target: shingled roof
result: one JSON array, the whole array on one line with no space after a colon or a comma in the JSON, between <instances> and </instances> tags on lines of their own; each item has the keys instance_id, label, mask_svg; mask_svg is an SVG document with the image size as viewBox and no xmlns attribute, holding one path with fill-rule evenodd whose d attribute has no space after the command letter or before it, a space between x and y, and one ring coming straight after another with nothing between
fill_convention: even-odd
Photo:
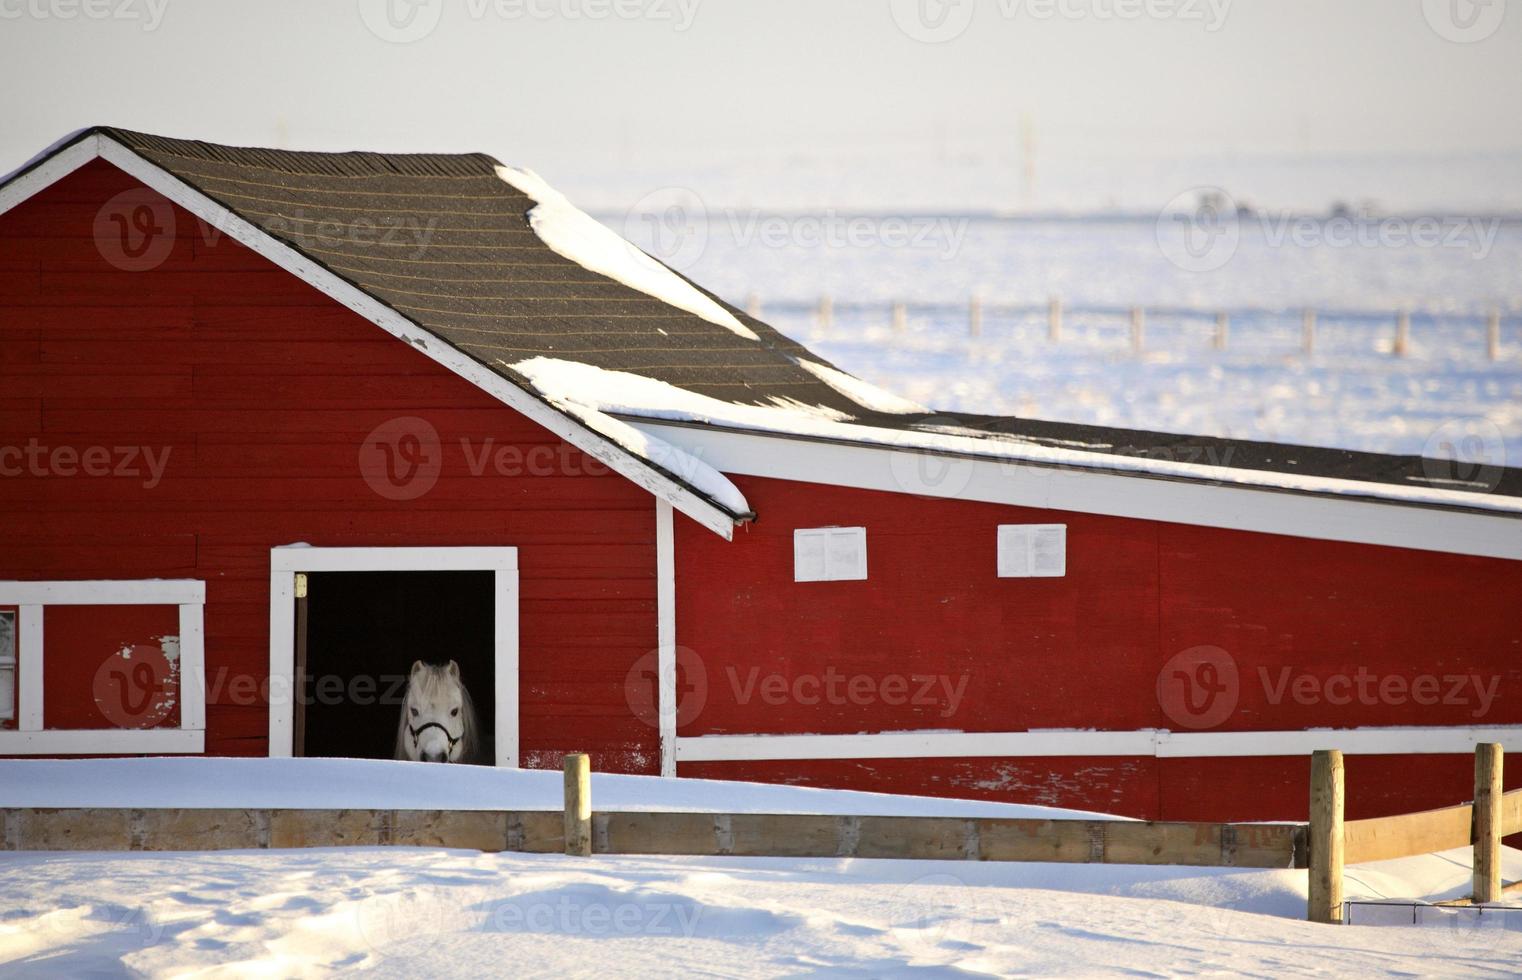
<instances>
[{"instance_id":1,"label":"shingled roof","mask_svg":"<svg viewBox=\"0 0 1522 980\"><path fill-rule=\"evenodd\" d=\"M853 440L929 452L958 452L937 441L950 434L964 450L968 439L995 456L1005 447L1056 447L1082 454L1096 469L1153 457L1223 469L1438 491L1467 490L1421 457L1383 455L968 414L949 416L892 404L891 397L844 374L807 348L668 269L722 316L704 316L595 270L550 246L532 221L541 203L510 178L516 173L488 155L299 152L226 146L101 127L76 135L74 142L96 134L113 141L525 392L587 423L563 391L547 390L533 362L580 365L602 373L591 380L646 379L699 399L697 410L662 404L599 403L599 391L583 392L590 414L697 423L719 428L735 424L726 407L763 410L738 427L794 438ZM1522 497L1522 469L1490 474L1486 488L1493 497ZM830 434L787 424L788 411L830 423ZM738 519L748 516L734 501L715 505ZM672 478L713 501L714 495L677 474ZM51 149L34 167L70 144Z\"/></svg>"}]
</instances>

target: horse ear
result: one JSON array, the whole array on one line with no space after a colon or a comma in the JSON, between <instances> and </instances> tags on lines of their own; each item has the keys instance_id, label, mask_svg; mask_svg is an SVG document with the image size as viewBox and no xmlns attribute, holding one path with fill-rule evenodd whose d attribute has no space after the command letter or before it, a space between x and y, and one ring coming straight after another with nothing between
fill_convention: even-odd
<instances>
[{"instance_id":1,"label":"horse ear","mask_svg":"<svg viewBox=\"0 0 1522 980\"><path fill-rule=\"evenodd\" d=\"M450 676L458 680L460 672L457 662L451 658L447 666L447 670Z\"/></svg>"},{"instance_id":2,"label":"horse ear","mask_svg":"<svg viewBox=\"0 0 1522 980\"><path fill-rule=\"evenodd\" d=\"M410 670L410 677L416 677L425 670L425 664L420 660L415 660Z\"/></svg>"}]
</instances>

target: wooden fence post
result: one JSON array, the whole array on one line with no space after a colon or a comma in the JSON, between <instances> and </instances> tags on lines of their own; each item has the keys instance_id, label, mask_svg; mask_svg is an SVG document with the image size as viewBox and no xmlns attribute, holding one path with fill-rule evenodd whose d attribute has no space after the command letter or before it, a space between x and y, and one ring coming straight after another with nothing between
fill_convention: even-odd
<instances>
[{"instance_id":1,"label":"wooden fence post","mask_svg":"<svg viewBox=\"0 0 1522 980\"><path fill-rule=\"evenodd\" d=\"M1130 316L1131 338L1133 351L1139 352L1143 350L1144 346L1145 322L1145 315L1142 307L1133 307Z\"/></svg>"},{"instance_id":2,"label":"wooden fence post","mask_svg":"<svg viewBox=\"0 0 1522 980\"><path fill-rule=\"evenodd\" d=\"M1217 314L1213 344L1216 350L1223 350L1227 348L1229 329L1229 314L1225 311L1221 311Z\"/></svg>"},{"instance_id":3,"label":"wooden fence post","mask_svg":"<svg viewBox=\"0 0 1522 980\"><path fill-rule=\"evenodd\" d=\"M982 297L975 293L971 298L969 306L969 335L974 338L981 336L983 319Z\"/></svg>"},{"instance_id":4,"label":"wooden fence post","mask_svg":"<svg viewBox=\"0 0 1522 980\"><path fill-rule=\"evenodd\" d=\"M1476 744L1475 759L1473 874L1473 902L1477 905L1498 902L1501 897L1501 856L1503 747L1497 743Z\"/></svg>"},{"instance_id":5,"label":"wooden fence post","mask_svg":"<svg viewBox=\"0 0 1522 980\"><path fill-rule=\"evenodd\" d=\"M1049 301L1048 312L1048 340L1052 342L1058 342L1061 336L1063 312L1061 299L1057 296L1052 296Z\"/></svg>"},{"instance_id":6,"label":"wooden fence post","mask_svg":"<svg viewBox=\"0 0 1522 980\"><path fill-rule=\"evenodd\" d=\"M832 302L829 294L821 295L818 308L818 328L821 333L827 332L831 326L832 314Z\"/></svg>"},{"instance_id":7,"label":"wooden fence post","mask_svg":"<svg viewBox=\"0 0 1522 980\"><path fill-rule=\"evenodd\" d=\"M760 319L762 311L762 306L760 298L757 293L753 292L748 295L746 305L746 313L753 318Z\"/></svg>"},{"instance_id":8,"label":"wooden fence post","mask_svg":"<svg viewBox=\"0 0 1522 980\"><path fill-rule=\"evenodd\" d=\"M589 756L585 754L572 754L564 757L564 835L565 851L567 855L590 856L592 852L590 782Z\"/></svg>"},{"instance_id":9,"label":"wooden fence post","mask_svg":"<svg viewBox=\"0 0 1522 980\"><path fill-rule=\"evenodd\" d=\"M1312 754L1309 825L1308 921L1340 925L1343 918L1344 808L1344 769L1342 752L1337 750L1317 750Z\"/></svg>"},{"instance_id":10,"label":"wooden fence post","mask_svg":"<svg viewBox=\"0 0 1522 980\"><path fill-rule=\"evenodd\" d=\"M1500 310L1491 310L1487 318L1487 356L1490 361L1495 361L1499 359L1500 341Z\"/></svg>"},{"instance_id":11,"label":"wooden fence post","mask_svg":"<svg viewBox=\"0 0 1522 980\"><path fill-rule=\"evenodd\" d=\"M1408 353L1410 328L1410 314L1408 310L1402 309L1398 312L1396 333L1393 348L1394 356L1403 357Z\"/></svg>"},{"instance_id":12,"label":"wooden fence post","mask_svg":"<svg viewBox=\"0 0 1522 980\"><path fill-rule=\"evenodd\" d=\"M1303 312L1302 321L1302 339L1304 353L1308 355L1314 353L1317 317L1315 309L1308 308Z\"/></svg>"},{"instance_id":13,"label":"wooden fence post","mask_svg":"<svg viewBox=\"0 0 1522 980\"><path fill-rule=\"evenodd\" d=\"M905 332L907 320L906 307L902 301L893 301L891 311L891 328L894 334L901 334Z\"/></svg>"}]
</instances>

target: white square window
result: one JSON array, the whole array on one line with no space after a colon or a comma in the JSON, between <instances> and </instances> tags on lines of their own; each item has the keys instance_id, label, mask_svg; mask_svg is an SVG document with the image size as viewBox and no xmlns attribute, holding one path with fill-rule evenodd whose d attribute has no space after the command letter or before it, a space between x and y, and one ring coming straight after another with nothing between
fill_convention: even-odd
<instances>
[{"instance_id":1,"label":"white square window","mask_svg":"<svg viewBox=\"0 0 1522 980\"><path fill-rule=\"evenodd\" d=\"M1064 577L1066 568L1066 524L1029 524L1025 525L999 525L997 532L997 575L1001 578L1024 577Z\"/></svg>"},{"instance_id":2,"label":"white square window","mask_svg":"<svg viewBox=\"0 0 1522 980\"><path fill-rule=\"evenodd\" d=\"M867 574L865 527L830 527L828 528L796 529L794 533L795 582L850 580L866 580Z\"/></svg>"}]
</instances>

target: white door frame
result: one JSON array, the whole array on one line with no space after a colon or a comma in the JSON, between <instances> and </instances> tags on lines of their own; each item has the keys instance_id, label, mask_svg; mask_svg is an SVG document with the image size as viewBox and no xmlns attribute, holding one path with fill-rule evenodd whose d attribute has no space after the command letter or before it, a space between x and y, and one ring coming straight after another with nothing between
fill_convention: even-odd
<instances>
[{"instance_id":1,"label":"white door frame","mask_svg":"<svg viewBox=\"0 0 1522 980\"><path fill-rule=\"evenodd\" d=\"M292 754L295 698L300 694L294 685L295 579L296 573L326 572L443 571L489 571L494 573L495 723L496 766L517 768L519 764L519 672L517 547L312 547L298 544L271 548L270 583L270 649L269 756L288 757Z\"/></svg>"}]
</instances>

